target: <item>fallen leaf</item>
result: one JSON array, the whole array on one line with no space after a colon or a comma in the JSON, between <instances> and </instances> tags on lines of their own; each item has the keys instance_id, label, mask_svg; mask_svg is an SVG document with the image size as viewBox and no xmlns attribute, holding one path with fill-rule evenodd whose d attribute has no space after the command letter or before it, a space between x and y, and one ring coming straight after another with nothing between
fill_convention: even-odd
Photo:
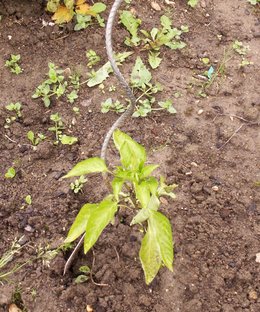
<instances>
[{"instance_id":1,"label":"fallen leaf","mask_svg":"<svg viewBox=\"0 0 260 312\"><path fill-rule=\"evenodd\" d=\"M54 20L56 24L61 24L70 22L72 20L74 13L73 9L68 9L66 6L60 5L55 13L52 17L52 20Z\"/></svg>"}]
</instances>

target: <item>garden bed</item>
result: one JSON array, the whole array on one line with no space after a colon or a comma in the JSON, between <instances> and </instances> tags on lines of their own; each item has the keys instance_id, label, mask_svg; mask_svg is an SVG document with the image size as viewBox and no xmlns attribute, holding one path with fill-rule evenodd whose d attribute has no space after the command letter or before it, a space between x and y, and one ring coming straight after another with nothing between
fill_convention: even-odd
<instances>
[{"instance_id":1,"label":"garden bed","mask_svg":"<svg viewBox=\"0 0 260 312\"><path fill-rule=\"evenodd\" d=\"M259 261L260 245L260 201L259 194L260 168L260 136L259 127L260 107L259 84L259 8L241 0L204 0L194 9L187 6L186 1L160 1L160 11L155 11L149 1L132 1L131 7L138 15L147 30L159 25L161 15L166 14L171 17L175 26L189 25L189 32L182 36L187 45L183 50L175 51L162 47L162 64L152 72L153 80L161 83L165 88L158 98L172 98L177 114L172 115L166 112L154 112L147 117L129 119L121 129L147 148L149 161L160 164L159 173L165 176L167 182L178 184L176 200L163 199L162 210L171 221L175 246L174 273L162 268L150 286L146 286L138 254L142 234L134 227L130 227L131 215L130 211L121 211L114 224L107 227L93 249L86 255L80 253L69 272L63 277L63 268L70 251L61 251L52 259L52 251L62 243L80 207L85 203L100 201L107 191L102 185L102 177L91 177L78 195L70 189L70 181L60 179L77 161L99 155L104 136L117 117L116 113L101 114L101 102L110 96L106 90L103 94L99 88L80 87L79 97L73 105L62 98L53 101L47 109L40 100L31 98L35 89L46 77L49 61L63 69L78 70L85 78L87 70L85 51L93 48L101 57L103 64L107 61L103 28L95 26L75 32L71 23L62 28L45 24L51 20L40 1L1 1L0 2L0 56L1 76L0 113L0 215L1 255L8 250L17 237L23 247L2 271L8 272L16 265L28 262L0 286L0 311L8 311L8 306L12 301L24 311L70 311L121 312L126 311L145 312L256 312L260 311L260 265ZM146 62L147 54L139 49L127 48L124 44L126 32L119 23L114 30L114 47L117 52L134 51L121 68L127 80L138 55ZM52 126L50 115L58 112L62 117L67 133L78 138L78 143L71 145L53 144L54 134L48 130ZM242 56L234 51L225 59L226 52L236 39L250 48L245 58L253 64L240 67ZM5 127L9 112L4 107L11 102L22 102L22 117ZM215 72L224 61L224 68L203 94L201 86L204 82L203 74L211 65ZM11 54L20 54L23 73L14 75L4 65ZM84 283L75 284L81 266L90 266L93 277ZM47 138L34 149L27 138L28 131L44 134ZM106 81L105 86L116 85L118 91L112 96L124 102L123 95L113 76ZM10 180L3 177L10 166L15 168L16 176ZM108 162L118 155L110 148ZM24 202L27 195L31 195L31 203ZM79 107L79 115L72 110L73 106ZM104 1L110 9L113 1Z\"/></svg>"}]
</instances>

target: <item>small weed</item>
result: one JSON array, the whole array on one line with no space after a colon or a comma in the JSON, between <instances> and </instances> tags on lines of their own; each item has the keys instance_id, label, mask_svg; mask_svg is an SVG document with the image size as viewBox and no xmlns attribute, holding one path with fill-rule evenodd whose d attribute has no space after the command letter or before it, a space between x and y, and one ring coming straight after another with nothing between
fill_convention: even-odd
<instances>
[{"instance_id":1,"label":"small weed","mask_svg":"<svg viewBox=\"0 0 260 312\"><path fill-rule=\"evenodd\" d=\"M106 101L101 103L101 111L102 113L106 113L110 111L113 111L117 113L123 113L126 109L126 108L121 102L117 100L113 102L112 98L108 98Z\"/></svg>"},{"instance_id":2,"label":"small weed","mask_svg":"<svg viewBox=\"0 0 260 312\"><path fill-rule=\"evenodd\" d=\"M83 191L82 190L82 189L84 185L88 180L83 176L80 176L79 179L77 179L73 182L70 184L71 191L72 189L75 194L76 194Z\"/></svg>"},{"instance_id":3,"label":"small weed","mask_svg":"<svg viewBox=\"0 0 260 312\"><path fill-rule=\"evenodd\" d=\"M70 70L66 70L59 69L53 62L48 64L49 69L48 74L48 79L44 80L36 89L34 95L33 93L32 98L36 99L37 98L41 98L44 103L45 107L50 107L51 103L52 96L58 99L62 96L66 95L69 102L72 103L78 98L77 94L79 89L80 83L79 81L80 77L76 74L72 74L70 77L67 73L67 71L70 72ZM74 89L71 91L68 89Z\"/></svg>"},{"instance_id":4,"label":"small weed","mask_svg":"<svg viewBox=\"0 0 260 312\"><path fill-rule=\"evenodd\" d=\"M91 68L95 65L100 62L101 59L100 56L97 55L95 51L90 49L86 52L86 56L88 60L87 67Z\"/></svg>"},{"instance_id":5,"label":"small weed","mask_svg":"<svg viewBox=\"0 0 260 312\"><path fill-rule=\"evenodd\" d=\"M127 189L129 194L129 202L133 203L137 211L132 220L131 225L140 225L145 233L142 241L139 255L145 275L146 284L150 284L157 274L159 270L163 265L172 271L173 255L173 246L171 226L170 221L162 213L158 212L161 196L169 196L175 199L175 195L172 192L176 185L167 186L161 176L160 181L151 175L158 166L153 164L145 165L146 159L146 153L145 148L133 140L127 135L119 130L116 130L113 135L115 145L120 154L121 166L117 166L113 173L108 169L103 159L97 157L84 160L75 165L67 174L64 178L86 175L90 173L103 173L110 174L113 178L111 182L111 187L112 193L99 203L91 204L87 203L82 207L70 229L65 242L72 242L85 232L84 251L86 254L96 242L104 229L109 223L113 222L114 217L120 207L125 207L126 200L126 196L123 190L125 185ZM129 192L130 188L133 192ZM133 198L130 194L134 194Z\"/></svg>"},{"instance_id":6,"label":"small weed","mask_svg":"<svg viewBox=\"0 0 260 312\"><path fill-rule=\"evenodd\" d=\"M23 247L20 243L20 242L22 238L20 240L16 239L13 242L9 250L8 250L1 256L0 261L0 284L6 281L7 277L11 275L17 271L23 266L29 262L23 263L25 264L16 265L10 270L6 272L1 271L13 260L15 255L18 254Z\"/></svg>"},{"instance_id":7,"label":"small weed","mask_svg":"<svg viewBox=\"0 0 260 312\"><path fill-rule=\"evenodd\" d=\"M79 270L81 274L76 277L74 281L75 284L80 284L85 282L89 280L90 276L91 270L88 266L81 266L79 269Z\"/></svg>"},{"instance_id":8,"label":"small weed","mask_svg":"<svg viewBox=\"0 0 260 312\"><path fill-rule=\"evenodd\" d=\"M11 123L22 117L21 108L22 110L22 104L19 102L15 102L17 103L11 103L5 106L6 110L15 114L16 115L11 115L5 118L5 123L4 128L6 128L6 129L10 127Z\"/></svg>"},{"instance_id":9,"label":"small weed","mask_svg":"<svg viewBox=\"0 0 260 312\"><path fill-rule=\"evenodd\" d=\"M131 36L126 38L124 42L128 46L137 46L142 45L142 50L149 50L148 59L149 64L153 69L158 68L162 60L159 56L160 56L160 49L162 46L166 46L169 48L174 50L179 49L183 49L186 45L181 39L181 35L189 31L188 27L183 25L178 29L172 27L172 21L165 14L160 18L161 24L161 28L153 28L150 32L145 30L140 30L140 36L139 33L139 28L141 24L141 20L135 17L132 12L128 11L123 11L120 16L120 20Z\"/></svg>"},{"instance_id":10,"label":"small weed","mask_svg":"<svg viewBox=\"0 0 260 312\"><path fill-rule=\"evenodd\" d=\"M241 42L237 40L232 44L232 47L236 53L237 52L240 55L246 55L249 50L249 46L246 46Z\"/></svg>"},{"instance_id":11,"label":"small weed","mask_svg":"<svg viewBox=\"0 0 260 312\"><path fill-rule=\"evenodd\" d=\"M250 49L249 46L246 46L241 42L237 40L235 40L232 46L234 51L240 55L242 59L239 65L239 67L243 67L248 66L253 64L254 63L250 61L245 58L247 54Z\"/></svg>"},{"instance_id":12,"label":"small weed","mask_svg":"<svg viewBox=\"0 0 260 312\"><path fill-rule=\"evenodd\" d=\"M22 69L19 64L18 64L21 58L20 54L14 55L16 54L11 54L11 55L10 59L5 62L5 66L9 68L11 72L17 75L21 73L22 73L23 70Z\"/></svg>"},{"instance_id":13,"label":"small weed","mask_svg":"<svg viewBox=\"0 0 260 312\"><path fill-rule=\"evenodd\" d=\"M54 124L54 126L49 128L48 130L55 133L55 137L56 139L54 142L55 146L59 144L59 142L64 145L72 145L74 144L79 140L75 137L74 137L63 134L63 130L65 129L65 126L62 120L62 119L58 113L57 113L50 115L50 119Z\"/></svg>"},{"instance_id":14,"label":"small weed","mask_svg":"<svg viewBox=\"0 0 260 312\"><path fill-rule=\"evenodd\" d=\"M27 132L27 138L35 148L40 142L42 142L45 138L46 140L46 136L41 133L39 133L38 132L37 137L34 132L30 130L30 131Z\"/></svg>"}]
</instances>

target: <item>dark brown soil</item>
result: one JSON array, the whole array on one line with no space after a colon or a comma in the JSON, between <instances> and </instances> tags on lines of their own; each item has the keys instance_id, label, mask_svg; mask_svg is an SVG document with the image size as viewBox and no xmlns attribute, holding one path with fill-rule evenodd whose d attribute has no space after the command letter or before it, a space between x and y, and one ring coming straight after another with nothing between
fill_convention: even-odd
<instances>
[{"instance_id":1,"label":"dark brown soil","mask_svg":"<svg viewBox=\"0 0 260 312\"><path fill-rule=\"evenodd\" d=\"M144 119L130 119L122 129L148 148L150 160L161 165L160 173L166 175L168 183L178 183L177 201L163 201L163 210L172 222L175 244L175 261L173 274L163 268L150 286L146 286L138 256L140 233L129 225L130 216L121 211L120 220L106 229L92 251L86 256L80 255L68 275L62 276L63 267L69 253L61 253L47 265L41 258L25 265L0 286L0 311L7 311L15 292L21 294L21 300L15 303L26 311L36 312L51 311L87 312L87 304L96 312L150 311L162 312L260 312L260 263L256 261L256 254L260 252L260 196L256 182L260 180L260 138L259 125L260 109L259 74L260 28L259 9L242 0L204 0L194 11L182 0L167 5L160 1L161 12L154 12L149 1L135 0L132 5L148 30L159 23L159 18L165 11L172 16L175 25L188 24L191 31L184 36L188 47L180 52L163 49L163 63L152 75L166 87L159 97L172 98L177 90L183 95L173 101L178 113L173 116L166 113L155 113ZM76 195L70 190L69 182L58 179L79 160L99 154L104 135L117 117L114 113L104 114L100 113L100 102L108 97L97 88L82 87L76 104L80 109L80 115L74 115L70 104L63 100L54 101L49 110L39 101L31 98L36 86L44 79L50 60L62 68L81 68L83 75L86 71L85 50L93 48L106 60L103 29L94 27L75 33L70 25L61 30L56 26L43 27L42 20L51 21L39 1L11 1L1 0L0 5L0 65L1 69L0 122L0 215L1 255L9 248L15 238L23 237L24 247L4 270L9 271L15 264L34 259L41 248L55 248L62 242L79 209L84 203L100 201L107 189L100 188L101 180L91 178L85 186L82 194ZM255 64L240 69L241 57L235 52L226 64L225 73L216 79L205 98L200 97L192 81L206 69L199 58L207 56L216 68L223 58L225 49L236 39L251 47L246 58ZM70 147L52 145L53 136L48 130L50 113L60 112L70 134L79 138L79 143ZM5 104L18 101L23 104L22 118L11 125L10 129L3 129L6 116ZM11 74L4 64L11 54L20 53L24 72L18 76ZM73 283L81 265L91 266L95 283L108 285L96 285L90 280L82 284ZM34 151L25 136L29 130L46 134L49 138ZM116 51L124 51L123 37L127 33L118 25L114 33ZM145 59L146 53L136 51L122 69L127 78L137 55ZM3 177L10 166L17 168L16 178L8 180ZM32 197L32 205L24 205L24 199L29 193ZM105 85L116 84L113 76ZM110 9L112 1L105 1Z\"/></svg>"}]
</instances>

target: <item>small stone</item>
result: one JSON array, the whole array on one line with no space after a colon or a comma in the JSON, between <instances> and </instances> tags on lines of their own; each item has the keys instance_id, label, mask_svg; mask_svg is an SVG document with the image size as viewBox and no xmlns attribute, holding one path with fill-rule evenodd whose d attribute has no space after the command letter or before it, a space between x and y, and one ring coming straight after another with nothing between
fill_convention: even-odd
<instances>
[{"instance_id":1,"label":"small stone","mask_svg":"<svg viewBox=\"0 0 260 312\"><path fill-rule=\"evenodd\" d=\"M156 2L152 1L154 2L151 2L151 7L156 11L161 11L161 9L160 5Z\"/></svg>"},{"instance_id":2,"label":"small stone","mask_svg":"<svg viewBox=\"0 0 260 312\"><path fill-rule=\"evenodd\" d=\"M86 310L86 312L93 312L93 308L89 305L87 305Z\"/></svg>"},{"instance_id":3,"label":"small stone","mask_svg":"<svg viewBox=\"0 0 260 312\"><path fill-rule=\"evenodd\" d=\"M206 2L203 0L201 0L200 5L202 8L206 8Z\"/></svg>"},{"instance_id":4,"label":"small stone","mask_svg":"<svg viewBox=\"0 0 260 312\"><path fill-rule=\"evenodd\" d=\"M25 231L33 233L35 231L30 225L26 225L26 227L24 229Z\"/></svg>"},{"instance_id":5,"label":"small stone","mask_svg":"<svg viewBox=\"0 0 260 312\"><path fill-rule=\"evenodd\" d=\"M256 254L256 262L259 263L260 263L260 252Z\"/></svg>"},{"instance_id":6,"label":"small stone","mask_svg":"<svg viewBox=\"0 0 260 312\"><path fill-rule=\"evenodd\" d=\"M212 187L212 190L216 192L218 192L219 191L219 187L215 185L215 186Z\"/></svg>"},{"instance_id":7,"label":"small stone","mask_svg":"<svg viewBox=\"0 0 260 312\"><path fill-rule=\"evenodd\" d=\"M162 197L161 196L160 201L161 203L166 206L169 204L167 200L168 199L166 199Z\"/></svg>"},{"instance_id":8,"label":"small stone","mask_svg":"<svg viewBox=\"0 0 260 312\"><path fill-rule=\"evenodd\" d=\"M188 171L190 172L187 172L184 174L188 176L192 175L192 171Z\"/></svg>"},{"instance_id":9,"label":"small stone","mask_svg":"<svg viewBox=\"0 0 260 312\"><path fill-rule=\"evenodd\" d=\"M250 292L249 290L248 296L249 300L257 300L258 299L258 295L256 291L255 290L251 290Z\"/></svg>"},{"instance_id":10,"label":"small stone","mask_svg":"<svg viewBox=\"0 0 260 312\"><path fill-rule=\"evenodd\" d=\"M191 162L191 166L198 167L198 164L195 162Z\"/></svg>"},{"instance_id":11,"label":"small stone","mask_svg":"<svg viewBox=\"0 0 260 312\"><path fill-rule=\"evenodd\" d=\"M201 109L196 113L199 115L201 115L204 111L205 110Z\"/></svg>"}]
</instances>

